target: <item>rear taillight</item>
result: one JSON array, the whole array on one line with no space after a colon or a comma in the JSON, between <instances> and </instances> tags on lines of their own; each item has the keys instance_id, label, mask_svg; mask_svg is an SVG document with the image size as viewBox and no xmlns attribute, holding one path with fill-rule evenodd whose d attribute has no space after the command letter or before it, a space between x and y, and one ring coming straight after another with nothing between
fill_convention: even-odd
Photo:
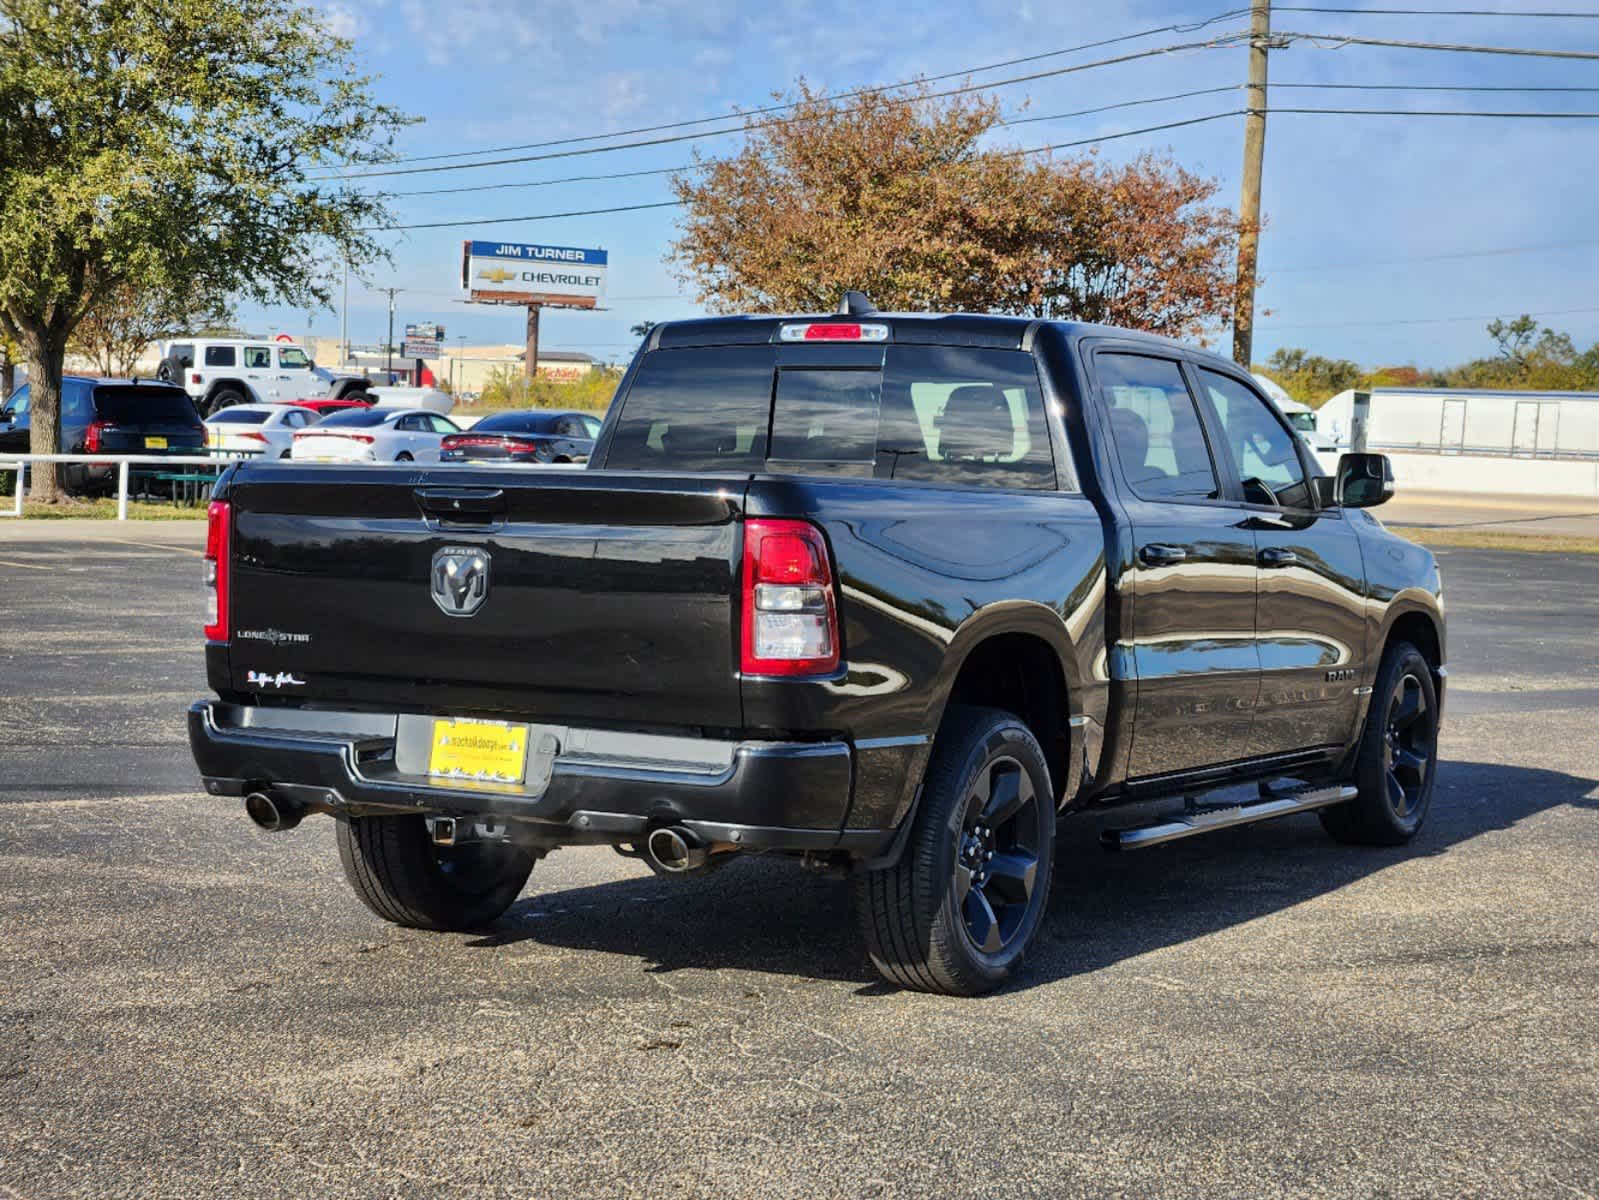
<instances>
[{"instance_id":1,"label":"rear taillight","mask_svg":"<svg viewBox=\"0 0 1599 1200\"><path fill-rule=\"evenodd\" d=\"M191 383L196 384L201 384L203 381L201 374L197 373L191 373Z\"/></svg>"},{"instance_id":2,"label":"rear taillight","mask_svg":"<svg viewBox=\"0 0 1599 1200\"><path fill-rule=\"evenodd\" d=\"M817 675L833 673L840 661L836 606L828 551L820 530L804 521L754 518L745 521L742 587L741 671L754 675Z\"/></svg>"},{"instance_id":3,"label":"rear taillight","mask_svg":"<svg viewBox=\"0 0 1599 1200\"><path fill-rule=\"evenodd\" d=\"M85 438L85 452L93 454L101 451L105 434L112 428L112 423L100 420L94 420L87 428Z\"/></svg>"},{"instance_id":4,"label":"rear taillight","mask_svg":"<svg viewBox=\"0 0 1599 1200\"><path fill-rule=\"evenodd\" d=\"M206 596L206 620L203 633L207 641L227 641L229 637L229 584L231 520L231 505L225 501L212 501L207 509L208 524L203 573Z\"/></svg>"},{"instance_id":5,"label":"rear taillight","mask_svg":"<svg viewBox=\"0 0 1599 1200\"><path fill-rule=\"evenodd\" d=\"M269 441L268 437L262 433L250 431L241 433L238 436L244 439L265 443Z\"/></svg>"}]
</instances>

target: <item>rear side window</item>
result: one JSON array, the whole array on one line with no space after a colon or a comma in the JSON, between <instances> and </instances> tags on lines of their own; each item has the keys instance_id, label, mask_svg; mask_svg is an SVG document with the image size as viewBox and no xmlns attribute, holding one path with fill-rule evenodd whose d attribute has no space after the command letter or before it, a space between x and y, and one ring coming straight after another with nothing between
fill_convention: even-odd
<instances>
[{"instance_id":1,"label":"rear side window","mask_svg":"<svg viewBox=\"0 0 1599 1200\"><path fill-rule=\"evenodd\" d=\"M98 419L117 425L178 424L197 426L202 424L191 401L183 391L165 387L130 386L126 387L98 387L93 392L93 410Z\"/></svg>"},{"instance_id":2,"label":"rear side window","mask_svg":"<svg viewBox=\"0 0 1599 1200\"><path fill-rule=\"evenodd\" d=\"M207 346L204 351L204 365L210 367L234 367L236 363L236 351L234 346Z\"/></svg>"},{"instance_id":3,"label":"rear side window","mask_svg":"<svg viewBox=\"0 0 1599 1200\"><path fill-rule=\"evenodd\" d=\"M771 346L657 350L646 356L625 399L606 462L606 467L639 470L710 471L757 471L764 468L775 356Z\"/></svg>"},{"instance_id":4,"label":"rear side window","mask_svg":"<svg viewBox=\"0 0 1599 1200\"><path fill-rule=\"evenodd\" d=\"M1024 352L889 344L880 365L840 366L820 347L811 366L794 347L785 347L781 367L774 346L655 351L646 357L623 403L605 466L626 469L759 471L863 476L989 487L1053 488L1055 477L1038 377L1032 357Z\"/></svg>"},{"instance_id":5,"label":"rear side window","mask_svg":"<svg viewBox=\"0 0 1599 1200\"><path fill-rule=\"evenodd\" d=\"M262 346L245 347L245 365L247 369L270 369L272 364L272 352L270 347Z\"/></svg>"},{"instance_id":6,"label":"rear side window","mask_svg":"<svg viewBox=\"0 0 1599 1200\"><path fill-rule=\"evenodd\" d=\"M917 346L892 346L888 349L877 452L878 477L994 487L1048 489L1056 484L1036 366L1030 354L1018 351Z\"/></svg>"},{"instance_id":7,"label":"rear side window","mask_svg":"<svg viewBox=\"0 0 1599 1200\"><path fill-rule=\"evenodd\" d=\"M1102 353L1095 357L1096 370L1109 412L1113 439L1122 469L1135 496L1152 500L1215 500L1221 493L1197 409L1176 361L1136 355Z\"/></svg>"}]
</instances>

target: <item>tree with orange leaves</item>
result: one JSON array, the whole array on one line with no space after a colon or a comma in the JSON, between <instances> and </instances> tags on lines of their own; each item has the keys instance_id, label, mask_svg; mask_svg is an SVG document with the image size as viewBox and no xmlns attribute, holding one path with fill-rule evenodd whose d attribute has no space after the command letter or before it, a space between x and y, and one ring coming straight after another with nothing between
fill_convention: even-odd
<instances>
[{"instance_id":1,"label":"tree with orange leaves","mask_svg":"<svg viewBox=\"0 0 1599 1200\"><path fill-rule=\"evenodd\" d=\"M828 311L847 287L863 289L885 311L993 311L1102 322L1190 337L1227 319L1232 299L1232 263L1238 230L1235 214L1213 203L1218 185L1152 153L1118 166L1093 157L1039 158L984 143L1002 117L997 100L976 95L936 98L926 89L829 100L802 84L787 115L747 120L745 145L733 157L698 161L673 182L686 213L671 255L679 275L715 311Z\"/></svg>"}]
</instances>

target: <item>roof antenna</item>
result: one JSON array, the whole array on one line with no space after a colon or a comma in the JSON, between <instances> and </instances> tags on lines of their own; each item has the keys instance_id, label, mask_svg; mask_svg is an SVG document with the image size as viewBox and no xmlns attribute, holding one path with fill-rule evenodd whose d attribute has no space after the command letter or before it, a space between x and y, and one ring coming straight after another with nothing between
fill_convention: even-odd
<instances>
[{"instance_id":1,"label":"roof antenna","mask_svg":"<svg viewBox=\"0 0 1599 1200\"><path fill-rule=\"evenodd\" d=\"M848 315L857 316L874 315L879 311L868 296L862 291L851 289L845 291L836 315Z\"/></svg>"}]
</instances>

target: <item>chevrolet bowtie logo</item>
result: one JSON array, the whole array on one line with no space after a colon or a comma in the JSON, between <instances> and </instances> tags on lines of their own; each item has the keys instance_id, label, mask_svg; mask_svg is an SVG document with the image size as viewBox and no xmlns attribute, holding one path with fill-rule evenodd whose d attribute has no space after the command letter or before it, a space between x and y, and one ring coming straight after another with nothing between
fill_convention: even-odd
<instances>
[{"instance_id":1,"label":"chevrolet bowtie logo","mask_svg":"<svg viewBox=\"0 0 1599 1200\"><path fill-rule=\"evenodd\" d=\"M496 267L478 272L478 278L498 283L514 280L517 276L515 272Z\"/></svg>"}]
</instances>

